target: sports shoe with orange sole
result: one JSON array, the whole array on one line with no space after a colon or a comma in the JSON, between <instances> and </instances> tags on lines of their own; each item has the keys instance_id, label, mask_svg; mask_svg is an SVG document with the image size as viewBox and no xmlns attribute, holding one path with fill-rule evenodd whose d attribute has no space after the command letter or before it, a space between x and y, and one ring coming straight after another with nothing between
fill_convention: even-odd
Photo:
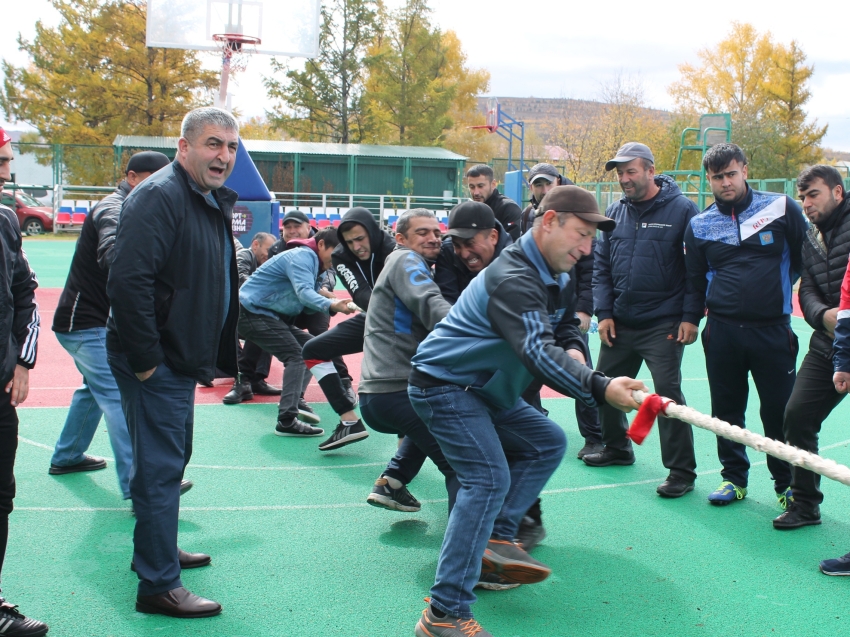
<instances>
[{"instance_id":1,"label":"sports shoe with orange sole","mask_svg":"<svg viewBox=\"0 0 850 637\"><path fill-rule=\"evenodd\" d=\"M453 617L447 615L441 618L435 615L430 604L430 598L424 598L428 604L415 628L415 637L493 637L491 633L484 630L476 620Z\"/></svg>"},{"instance_id":2,"label":"sports shoe with orange sole","mask_svg":"<svg viewBox=\"0 0 850 637\"><path fill-rule=\"evenodd\" d=\"M551 574L551 568L533 558L516 543L508 541L491 539L488 543L482 558L482 574L493 573L499 574L503 580L520 584L531 584L543 581Z\"/></svg>"}]
</instances>

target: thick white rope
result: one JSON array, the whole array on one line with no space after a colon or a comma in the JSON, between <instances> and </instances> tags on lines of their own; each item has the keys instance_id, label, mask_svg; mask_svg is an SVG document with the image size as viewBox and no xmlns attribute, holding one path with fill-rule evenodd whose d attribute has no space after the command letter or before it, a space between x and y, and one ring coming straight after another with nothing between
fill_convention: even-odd
<instances>
[{"instance_id":1,"label":"thick white rope","mask_svg":"<svg viewBox=\"0 0 850 637\"><path fill-rule=\"evenodd\" d=\"M692 408L671 402L659 412L668 417L677 419L754 449L844 484L850 486L850 468L834 461L763 436L751 431L701 413ZM632 392L634 398L640 405L650 394L637 390Z\"/></svg>"}]
</instances>

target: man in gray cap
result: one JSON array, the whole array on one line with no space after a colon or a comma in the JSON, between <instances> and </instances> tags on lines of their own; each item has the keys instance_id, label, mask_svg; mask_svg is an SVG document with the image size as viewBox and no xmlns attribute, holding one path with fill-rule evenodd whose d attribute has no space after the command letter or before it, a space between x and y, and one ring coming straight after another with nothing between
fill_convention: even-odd
<instances>
[{"instance_id":1,"label":"man in gray cap","mask_svg":"<svg viewBox=\"0 0 850 637\"><path fill-rule=\"evenodd\" d=\"M606 403L628 412L637 407L631 390L644 388L644 384L629 378L608 378L587 368L555 342L554 329L562 316L574 313L574 294L568 273L583 254L589 253L598 224L611 231L615 223L599 214L594 195L576 186L563 186L553 189L541 203L533 229L506 249L466 289L446 316L421 343L413 359L408 392L414 408L434 436L462 485L451 513L441 551L429 606L422 614L415 633L419 636L461 637L468 635L491 636L472 619L473 590L482 572L499 574L504 580L529 584L544 580L552 571L514 542L519 523L561 461L567 445L562 428L519 397L535 377L562 393L594 405Z\"/></svg>"},{"instance_id":2,"label":"man in gray cap","mask_svg":"<svg viewBox=\"0 0 850 637\"><path fill-rule=\"evenodd\" d=\"M692 201L683 195L673 179L665 175L656 175L652 152L645 144L631 142L622 146L615 157L606 164L606 170L616 169L624 197L610 206L605 215L617 221L615 230L602 232L596 247L593 281L594 306L599 322L599 334L602 341L597 370L605 374L636 376L644 362L649 368L656 392L685 405L681 387L681 362L685 345L694 343L704 308L704 297L686 277L683 244L685 229L698 210ZM656 488L659 495L675 499L694 489L696 463L691 425L659 416L659 430L663 464L669 471L668 478ZM630 440L626 436L627 422L622 412L603 405L600 409L604 450L582 458L589 466L632 465L635 459Z\"/></svg>"}]
</instances>

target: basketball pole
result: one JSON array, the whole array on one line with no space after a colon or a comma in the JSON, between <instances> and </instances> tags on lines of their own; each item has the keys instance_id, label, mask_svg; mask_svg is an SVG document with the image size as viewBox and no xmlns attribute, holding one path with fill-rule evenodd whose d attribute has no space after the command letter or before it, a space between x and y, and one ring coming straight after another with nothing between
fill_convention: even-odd
<instances>
[{"instance_id":1,"label":"basketball pole","mask_svg":"<svg viewBox=\"0 0 850 637\"><path fill-rule=\"evenodd\" d=\"M224 50L221 74L219 92L215 100L215 106L229 112L232 111L228 103L227 94L231 64L232 50L229 42Z\"/></svg>"}]
</instances>

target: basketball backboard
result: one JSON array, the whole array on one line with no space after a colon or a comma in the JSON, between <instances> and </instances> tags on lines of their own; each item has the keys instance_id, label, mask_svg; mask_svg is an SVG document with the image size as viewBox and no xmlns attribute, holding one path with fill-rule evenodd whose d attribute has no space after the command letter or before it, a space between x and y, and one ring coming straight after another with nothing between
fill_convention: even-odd
<instances>
[{"instance_id":1,"label":"basketball backboard","mask_svg":"<svg viewBox=\"0 0 850 637\"><path fill-rule=\"evenodd\" d=\"M256 49L256 53L297 57L316 57L319 45L320 0L147 0L147 46L212 51L220 48L212 38L218 34L237 34L259 38L261 42Z\"/></svg>"}]
</instances>

